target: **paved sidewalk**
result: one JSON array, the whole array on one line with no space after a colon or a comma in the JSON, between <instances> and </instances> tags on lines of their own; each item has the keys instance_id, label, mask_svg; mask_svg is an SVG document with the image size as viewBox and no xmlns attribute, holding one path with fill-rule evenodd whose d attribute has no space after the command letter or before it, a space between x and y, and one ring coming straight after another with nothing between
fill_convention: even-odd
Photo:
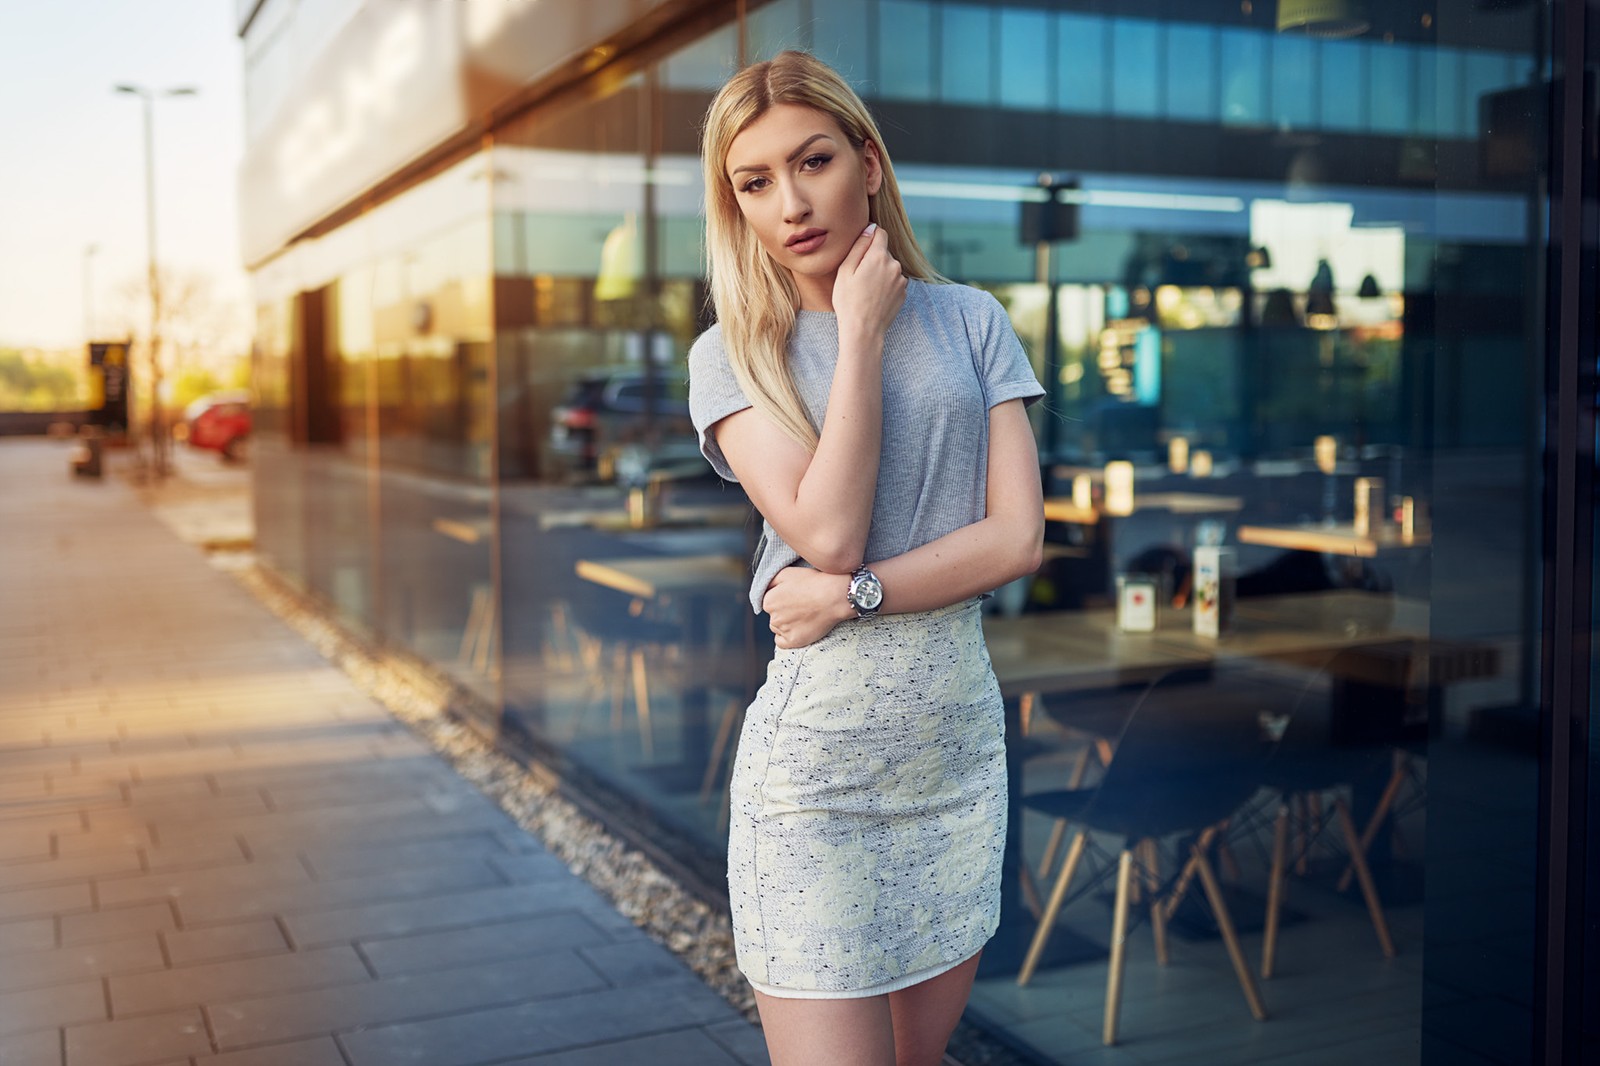
<instances>
[{"instance_id":1,"label":"paved sidewalk","mask_svg":"<svg viewBox=\"0 0 1600 1066\"><path fill-rule=\"evenodd\" d=\"M70 442L0 439L0 1062L7 1066L514 1066L603 1066L645 1059L653 1066L765 1063L759 1034L667 951L648 939L301 639L148 512L121 478L75 482L68 474Z\"/></svg>"}]
</instances>

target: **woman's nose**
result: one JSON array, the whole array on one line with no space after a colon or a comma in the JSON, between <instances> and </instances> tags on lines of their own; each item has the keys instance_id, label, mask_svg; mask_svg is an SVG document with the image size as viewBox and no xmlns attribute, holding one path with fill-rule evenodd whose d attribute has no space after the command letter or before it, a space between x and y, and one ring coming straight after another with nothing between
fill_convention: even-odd
<instances>
[{"instance_id":1,"label":"woman's nose","mask_svg":"<svg viewBox=\"0 0 1600 1066\"><path fill-rule=\"evenodd\" d=\"M801 195L797 187L791 184L784 191L783 205L785 222L792 224L800 221L808 217L810 212L808 200Z\"/></svg>"}]
</instances>

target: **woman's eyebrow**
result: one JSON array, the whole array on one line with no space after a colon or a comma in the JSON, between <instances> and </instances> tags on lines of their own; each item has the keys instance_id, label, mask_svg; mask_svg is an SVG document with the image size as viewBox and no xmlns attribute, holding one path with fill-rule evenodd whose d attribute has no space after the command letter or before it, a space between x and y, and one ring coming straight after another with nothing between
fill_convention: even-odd
<instances>
[{"instance_id":1,"label":"woman's eyebrow","mask_svg":"<svg viewBox=\"0 0 1600 1066\"><path fill-rule=\"evenodd\" d=\"M825 133L817 133L812 135L803 142L786 157L785 162L792 163L813 143L818 140L827 138L829 135ZM770 169L766 164L750 164L734 168L730 175L734 175L747 171L764 171Z\"/></svg>"}]
</instances>

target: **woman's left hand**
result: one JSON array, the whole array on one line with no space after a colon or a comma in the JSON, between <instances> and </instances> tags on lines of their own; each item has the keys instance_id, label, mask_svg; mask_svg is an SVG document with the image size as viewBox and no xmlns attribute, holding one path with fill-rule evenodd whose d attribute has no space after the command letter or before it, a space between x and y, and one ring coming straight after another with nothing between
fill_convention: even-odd
<instances>
[{"instance_id":1,"label":"woman's left hand","mask_svg":"<svg viewBox=\"0 0 1600 1066\"><path fill-rule=\"evenodd\" d=\"M846 598L849 577L825 573L806 567L795 565L784 568L772 580L762 600L763 610L768 613L777 648L784 649L804 647L823 638L840 622L851 617Z\"/></svg>"}]
</instances>

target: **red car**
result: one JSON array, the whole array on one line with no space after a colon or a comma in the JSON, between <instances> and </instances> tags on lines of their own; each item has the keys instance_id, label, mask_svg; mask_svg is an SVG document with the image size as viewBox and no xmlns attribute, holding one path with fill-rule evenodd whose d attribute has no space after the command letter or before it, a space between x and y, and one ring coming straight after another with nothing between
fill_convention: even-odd
<instances>
[{"instance_id":1,"label":"red car","mask_svg":"<svg viewBox=\"0 0 1600 1066\"><path fill-rule=\"evenodd\" d=\"M237 461L246 457L251 425L248 391L231 391L211 394L195 400L185 411L188 443L194 447L218 451L226 461Z\"/></svg>"}]
</instances>

